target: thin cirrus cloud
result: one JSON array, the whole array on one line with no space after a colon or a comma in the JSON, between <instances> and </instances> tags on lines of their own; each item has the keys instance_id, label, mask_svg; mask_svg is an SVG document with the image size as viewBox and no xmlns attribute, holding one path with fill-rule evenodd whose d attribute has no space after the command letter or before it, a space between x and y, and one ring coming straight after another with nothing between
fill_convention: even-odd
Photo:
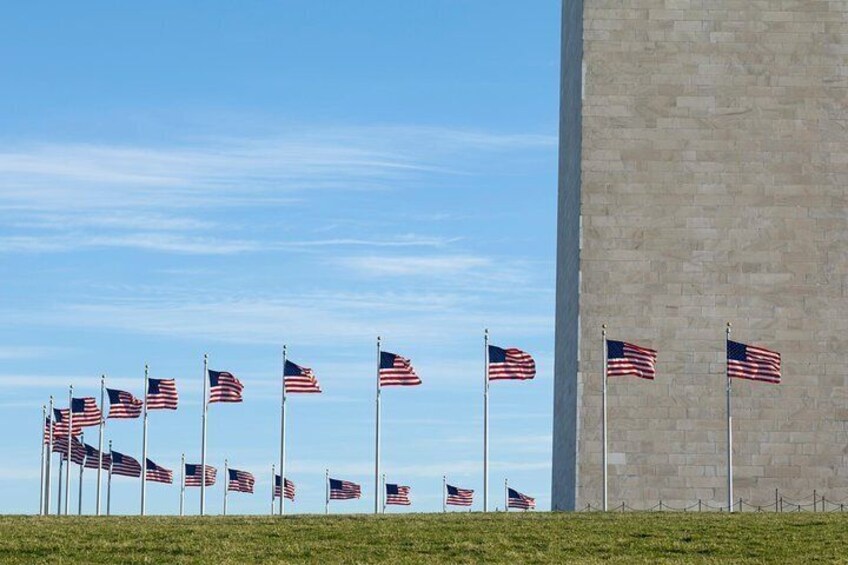
<instances>
[{"instance_id":1,"label":"thin cirrus cloud","mask_svg":"<svg viewBox=\"0 0 848 565\"><path fill-rule=\"evenodd\" d=\"M73 143L47 143L0 150L0 219L5 227L0 234L0 253L53 253L87 249L121 248L178 254L219 255L286 249L318 249L332 246L363 247L434 247L446 245L458 239L414 234L387 234L382 237L340 237L289 241L249 235L251 226L230 222L223 226L203 211L211 209L229 209L235 206L274 208L296 205L315 191L398 191L405 185L436 174L461 175L479 158L496 152L536 150L554 145L553 137L540 135L502 134L438 128L397 126L305 130L295 130L283 137L259 139L209 139L168 146L137 146ZM468 258L427 262L435 269L453 269ZM395 260L389 267L399 274L416 268L414 261L405 264Z\"/></svg>"},{"instance_id":2,"label":"thin cirrus cloud","mask_svg":"<svg viewBox=\"0 0 848 565\"><path fill-rule=\"evenodd\" d=\"M74 143L63 144L45 143L22 149L0 149L0 183L5 187L0 196L0 208L24 210L51 211L206 206L255 205L258 201L275 202L281 196L308 189L372 190L389 188L388 182L412 175L430 172L458 172L456 149L482 153L553 147L555 137L542 135L502 134L438 128L399 127L296 130L284 137L264 139L218 139L155 147Z\"/></svg>"},{"instance_id":3,"label":"thin cirrus cloud","mask_svg":"<svg viewBox=\"0 0 848 565\"><path fill-rule=\"evenodd\" d=\"M70 304L39 311L30 309L25 312L5 311L5 317L13 324L17 319L21 324L98 329L197 340L212 340L229 343L280 343L282 328L297 326L299 341L305 345L324 344L331 334L337 344L359 345L365 336L390 335L399 340L436 343L444 341L449 333L463 335L480 331L478 320L485 319L495 327L508 328L514 334L537 334L548 330L553 322L550 316L532 314L492 314L476 310L472 304L461 305L464 297L435 294L384 295L347 293L304 295L275 299L254 298L241 300L187 301L178 299L150 300L118 300L107 302ZM227 324L209 324L209 320L227 320Z\"/></svg>"},{"instance_id":4,"label":"thin cirrus cloud","mask_svg":"<svg viewBox=\"0 0 848 565\"><path fill-rule=\"evenodd\" d=\"M192 255L230 255L239 253L284 250L303 250L335 247L441 247L458 240L454 238L421 236L410 234L379 239L341 238L283 241L231 238L227 239L193 234L154 231L150 232L119 232L107 234L95 234L84 232L53 234L0 236L0 252L11 253L37 253L64 252L83 249L99 249L120 248Z\"/></svg>"}]
</instances>

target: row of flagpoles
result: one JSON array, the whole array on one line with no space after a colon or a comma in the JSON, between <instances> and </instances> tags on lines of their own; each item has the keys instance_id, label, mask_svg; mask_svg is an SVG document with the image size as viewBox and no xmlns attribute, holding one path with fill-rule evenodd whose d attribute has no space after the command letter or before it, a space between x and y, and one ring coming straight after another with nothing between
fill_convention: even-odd
<instances>
[{"instance_id":1,"label":"row of flagpoles","mask_svg":"<svg viewBox=\"0 0 848 565\"><path fill-rule=\"evenodd\" d=\"M106 377L101 375L100 408L93 397L73 398L73 386L69 387L69 408L57 410L51 395L48 409L43 405L44 432L42 446L40 513L49 514L52 473L51 455L58 444L62 450L59 463L59 505L56 513L69 513L70 466L75 460L73 450L78 443L83 453L80 473L83 467L97 468L96 514L101 515L101 471L108 470L107 500L111 493L111 478L113 473L141 477L140 514L146 514L146 482L172 482L172 472L157 465L147 457L148 410L164 409L177 410L178 396L175 379L152 379L149 375L149 366L144 366L144 399L140 400L127 391L106 388ZM488 475L489 437L488 414L490 382L494 380L526 380L535 378L535 362L530 354L515 348L501 348L489 344L489 332L484 330L484 350L483 511L489 511ZM386 484L381 490L381 406L382 388L388 386L416 386L423 383L408 358L382 350L382 340L377 337L375 415L374 514L385 508ZM200 470L207 470L207 424L209 403L242 402L243 384L230 372L209 370L208 356L204 354L201 451ZM286 484L286 407L288 394L322 392L316 376L310 368L298 365L288 360L288 349L284 345L281 401L279 475ZM104 460L104 428L107 418L125 419L142 417L142 463L112 449L110 440L108 458ZM95 425L99 427L99 440L97 449L76 441L74 437L82 434L82 428ZM200 471L205 480L200 480L200 515L206 514L206 471ZM278 511L281 516L285 513L285 497L281 496ZM107 393L110 401L109 415L103 415ZM184 483L181 487L180 511L183 513ZM332 490L327 476L327 505ZM61 500L63 478L65 497L63 507ZM183 459L183 478L189 467ZM508 504L512 489L506 488ZM531 499L515 491L516 496ZM67 461L63 477L62 465ZM446 493L446 504L451 495Z\"/></svg>"},{"instance_id":2,"label":"row of flagpoles","mask_svg":"<svg viewBox=\"0 0 848 565\"><path fill-rule=\"evenodd\" d=\"M101 451L93 461L81 435L80 440L71 437L72 450L71 462L79 465L78 513L82 515L83 497L83 473L86 468L100 468L104 461L107 478L106 515L111 515L111 490L113 474L137 478L142 477L142 465L131 457L113 451L109 442L110 451L105 460ZM187 487L205 487L216 485L217 468L186 463L182 453L179 498L179 515L183 516L185 512L185 492ZM256 481L252 473L230 467L229 462L224 459L223 515L227 515L229 492L236 492L253 494ZM348 500L361 498L362 492L361 486L354 482L331 478L328 468L325 475L325 513L329 514L330 500ZM381 488L383 495L380 511L384 514L388 505L411 506L410 486L388 483L383 473ZM450 485L443 475L442 486L442 511L446 512L448 506L472 507L474 491ZM287 478L283 479L271 465L271 515L275 514L277 499L295 501L295 484ZM509 482L504 480L504 510L517 509L529 510L535 508L535 499L509 487ZM173 472L146 459L145 464L145 481L173 484ZM68 501L70 492L66 489L64 501ZM60 458L60 470L63 466L64 458ZM62 500L61 488L59 494L59 505Z\"/></svg>"}]
</instances>

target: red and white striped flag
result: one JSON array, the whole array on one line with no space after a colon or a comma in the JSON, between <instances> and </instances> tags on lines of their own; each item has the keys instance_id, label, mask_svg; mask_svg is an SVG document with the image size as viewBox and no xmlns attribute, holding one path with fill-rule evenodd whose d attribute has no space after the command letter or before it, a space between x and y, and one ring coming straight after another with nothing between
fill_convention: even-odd
<instances>
[{"instance_id":1,"label":"red and white striped flag","mask_svg":"<svg viewBox=\"0 0 848 565\"><path fill-rule=\"evenodd\" d=\"M286 478L284 481L285 487L285 498L294 501L295 499L295 486L293 482ZM275 498L279 498L281 496L280 475L275 475Z\"/></svg>"},{"instance_id":2,"label":"red and white striped flag","mask_svg":"<svg viewBox=\"0 0 848 565\"><path fill-rule=\"evenodd\" d=\"M410 360L396 354L383 351L380 354L379 377L379 382L380 386L414 386L422 383L411 364Z\"/></svg>"},{"instance_id":3,"label":"red and white striped flag","mask_svg":"<svg viewBox=\"0 0 848 565\"><path fill-rule=\"evenodd\" d=\"M201 487L201 464L185 464L185 487ZM209 487L215 485L217 472L216 468L211 466L207 465L204 473L205 479L205 486Z\"/></svg>"},{"instance_id":4,"label":"red and white striped flag","mask_svg":"<svg viewBox=\"0 0 848 565\"><path fill-rule=\"evenodd\" d=\"M511 488L508 488L508 508L525 509L523 510L535 509L536 504L535 499L519 492Z\"/></svg>"},{"instance_id":5,"label":"red and white striped flag","mask_svg":"<svg viewBox=\"0 0 848 565\"><path fill-rule=\"evenodd\" d=\"M243 402L242 396L243 385L235 376L228 372L221 372L210 370L208 371L210 386L208 403L219 402Z\"/></svg>"},{"instance_id":6,"label":"red and white striped flag","mask_svg":"<svg viewBox=\"0 0 848 565\"><path fill-rule=\"evenodd\" d=\"M176 410L178 405L178 395L174 379L158 379L148 378L148 389L146 398L148 410L161 409Z\"/></svg>"},{"instance_id":7,"label":"red and white striped flag","mask_svg":"<svg viewBox=\"0 0 848 565\"><path fill-rule=\"evenodd\" d=\"M169 484L173 484L173 471L160 466L149 459L146 459L146 466L145 479L148 481Z\"/></svg>"},{"instance_id":8,"label":"red and white striped flag","mask_svg":"<svg viewBox=\"0 0 848 565\"><path fill-rule=\"evenodd\" d=\"M474 490L460 488L450 485L446 485L447 492L446 501L446 505L463 506L472 506Z\"/></svg>"},{"instance_id":9,"label":"red and white striped flag","mask_svg":"<svg viewBox=\"0 0 848 565\"><path fill-rule=\"evenodd\" d=\"M129 392L106 388L110 404L108 416L109 419L127 419L138 418L142 414L143 402Z\"/></svg>"},{"instance_id":10,"label":"red and white striped flag","mask_svg":"<svg viewBox=\"0 0 848 565\"><path fill-rule=\"evenodd\" d=\"M54 442L57 436L67 436L70 422L70 409L54 409ZM76 420L74 419L72 426L73 426L72 435L76 436L81 433L82 429Z\"/></svg>"},{"instance_id":11,"label":"red and white striped flag","mask_svg":"<svg viewBox=\"0 0 848 565\"><path fill-rule=\"evenodd\" d=\"M397 505L408 506L412 504L409 497L410 487L394 484L390 484L386 483L386 497L385 501L386 505Z\"/></svg>"},{"instance_id":12,"label":"red and white striped flag","mask_svg":"<svg viewBox=\"0 0 848 565\"><path fill-rule=\"evenodd\" d=\"M653 380L656 374L657 351L647 348L634 345L623 341L607 340L607 377L632 376L644 379Z\"/></svg>"},{"instance_id":13,"label":"red and white striped flag","mask_svg":"<svg viewBox=\"0 0 848 565\"><path fill-rule=\"evenodd\" d=\"M781 379L781 354L776 352L763 348L727 340L727 369L729 377L779 384Z\"/></svg>"},{"instance_id":14,"label":"red and white striped flag","mask_svg":"<svg viewBox=\"0 0 848 565\"><path fill-rule=\"evenodd\" d=\"M303 367L286 360L284 370L285 393L320 393L322 392L316 377L311 368Z\"/></svg>"},{"instance_id":15,"label":"red and white striped flag","mask_svg":"<svg viewBox=\"0 0 848 565\"><path fill-rule=\"evenodd\" d=\"M96 426L100 425L102 418L102 412L98 407L95 397L86 397L82 398L72 398L73 423L74 427L80 426L81 427Z\"/></svg>"},{"instance_id":16,"label":"red and white striped flag","mask_svg":"<svg viewBox=\"0 0 848 565\"><path fill-rule=\"evenodd\" d=\"M488 377L490 381L497 380L523 380L534 379L536 372L535 362L531 355L517 348L502 348L490 345L488 349Z\"/></svg>"},{"instance_id":17,"label":"red and white striped flag","mask_svg":"<svg viewBox=\"0 0 848 565\"><path fill-rule=\"evenodd\" d=\"M251 473L234 469L228 469L228 481L227 490L231 491L247 493L254 493L255 478Z\"/></svg>"}]
</instances>

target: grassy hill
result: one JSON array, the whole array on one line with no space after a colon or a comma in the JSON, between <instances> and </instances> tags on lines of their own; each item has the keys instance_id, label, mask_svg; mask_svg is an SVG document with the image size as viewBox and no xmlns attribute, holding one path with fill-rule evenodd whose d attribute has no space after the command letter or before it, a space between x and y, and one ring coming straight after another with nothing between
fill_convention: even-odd
<instances>
[{"instance_id":1,"label":"grassy hill","mask_svg":"<svg viewBox=\"0 0 848 565\"><path fill-rule=\"evenodd\" d=\"M375 517L371 516L219 517L78 518L0 517L0 561L7 563L153 563L392 562L508 563L523 562L596 562L719 561L796 563L817 561L848 562L848 515L803 513L781 514L580 513L576 514L523 513L499 514L419 514Z\"/></svg>"}]
</instances>

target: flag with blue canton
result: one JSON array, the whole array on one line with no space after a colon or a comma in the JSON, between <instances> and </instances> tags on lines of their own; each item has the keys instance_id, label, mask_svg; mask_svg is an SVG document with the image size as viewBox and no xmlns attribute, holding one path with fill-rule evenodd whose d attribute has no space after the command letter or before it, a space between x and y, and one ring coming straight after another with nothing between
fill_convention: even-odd
<instances>
[{"instance_id":1,"label":"flag with blue canton","mask_svg":"<svg viewBox=\"0 0 848 565\"><path fill-rule=\"evenodd\" d=\"M765 382L779 385L781 378L781 357L780 353L763 348L727 340L727 369L729 377Z\"/></svg>"}]
</instances>

